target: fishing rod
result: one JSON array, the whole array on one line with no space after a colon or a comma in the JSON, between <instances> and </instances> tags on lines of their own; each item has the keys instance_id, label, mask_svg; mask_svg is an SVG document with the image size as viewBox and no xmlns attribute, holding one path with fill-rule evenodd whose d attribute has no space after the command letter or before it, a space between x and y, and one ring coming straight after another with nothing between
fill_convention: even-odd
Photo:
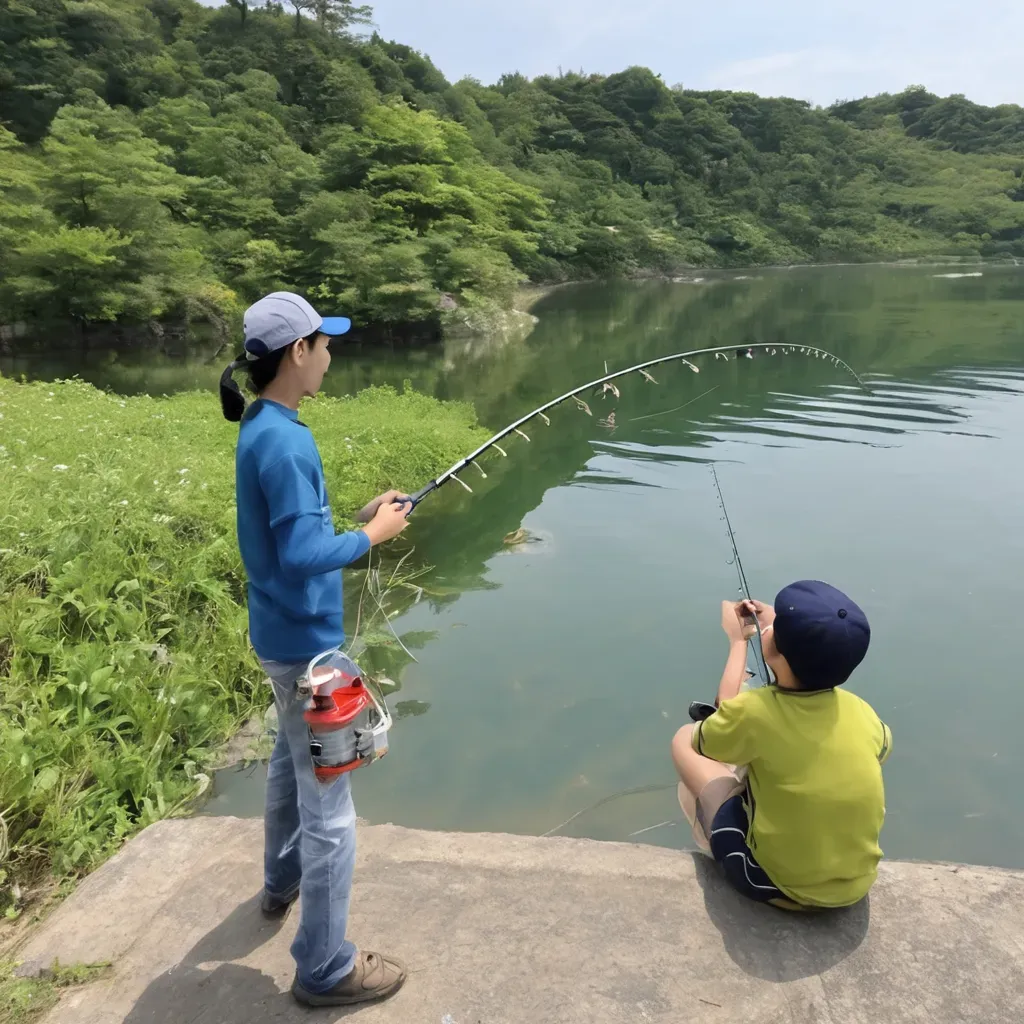
<instances>
[{"instance_id":1,"label":"fishing rod","mask_svg":"<svg viewBox=\"0 0 1024 1024\"><path fill-rule=\"evenodd\" d=\"M731 352L753 359L753 349L765 350L770 354L803 354L830 360L833 364L849 373L861 388L867 389L862 379L846 362L826 350L808 346L763 342L741 345L707 347L655 358L605 375L595 380L579 386L533 410L502 429L478 448L460 460L408 498L411 505L410 513L423 499L449 481L454 480L471 493L473 489L457 475L472 464L486 478L486 474L476 459L493 448L503 456L508 456L499 443L515 433L529 442L530 437L521 429L535 419L540 419L547 425L551 424L546 412L571 399L588 415L594 415L587 404L578 396L593 389L599 389L602 394L610 392L619 398L619 392L613 382L617 379L636 372L652 383L658 383L648 371L651 367L679 361L697 374L701 370L689 360L700 356L714 354L716 359L728 359Z\"/></svg>"},{"instance_id":2,"label":"fishing rod","mask_svg":"<svg viewBox=\"0 0 1024 1024\"><path fill-rule=\"evenodd\" d=\"M736 566L739 582L739 592L748 603L753 601L736 542L734 532L725 502L715 465L711 464L711 470L733 555L732 564ZM756 653L755 659L760 677L763 685L770 685L771 679L764 654L760 625L755 615L743 615L744 624L754 626L754 633L750 640L751 647Z\"/></svg>"}]
</instances>

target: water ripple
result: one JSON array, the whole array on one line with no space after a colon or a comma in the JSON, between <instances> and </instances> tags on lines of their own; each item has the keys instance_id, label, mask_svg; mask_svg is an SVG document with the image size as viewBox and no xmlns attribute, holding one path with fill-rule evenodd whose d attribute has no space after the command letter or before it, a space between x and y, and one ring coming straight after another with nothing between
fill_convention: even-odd
<instances>
[{"instance_id":1,"label":"water ripple","mask_svg":"<svg viewBox=\"0 0 1024 1024\"><path fill-rule=\"evenodd\" d=\"M703 414L671 417L671 409L659 425L625 429L623 438L592 440L593 448L637 461L694 461L687 449L707 447L722 441L771 447L793 447L816 441L884 448L900 447L899 438L912 434L930 433L988 439L996 436L984 428L986 403L1024 394L1024 369L1013 366L959 366L935 371L930 378L912 380L884 374L869 375L867 390L844 384L829 384L810 392L775 389L743 400L725 400Z\"/></svg>"}]
</instances>

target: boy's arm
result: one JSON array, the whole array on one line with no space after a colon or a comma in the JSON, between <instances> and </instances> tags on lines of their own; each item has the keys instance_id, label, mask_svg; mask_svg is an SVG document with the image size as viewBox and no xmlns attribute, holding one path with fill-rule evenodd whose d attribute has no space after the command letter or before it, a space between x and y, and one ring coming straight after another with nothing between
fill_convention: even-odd
<instances>
[{"instance_id":1,"label":"boy's arm","mask_svg":"<svg viewBox=\"0 0 1024 1024\"><path fill-rule=\"evenodd\" d=\"M370 538L363 529L337 534L328 524L319 510L315 515L311 513L301 514L278 525L274 530L280 564L285 575L295 582L345 567L366 553L371 546Z\"/></svg>"},{"instance_id":2,"label":"boy's arm","mask_svg":"<svg viewBox=\"0 0 1024 1024\"><path fill-rule=\"evenodd\" d=\"M715 703L718 707L725 701L732 699L739 694L743 682L748 678L747 666L747 642L741 638L737 640L730 638L729 652L718 689Z\"/></svg>"},{"instance_id":3,"label":"boy's arm","mask_svg":"<svg viewBox=\"0 0 1024 1024\"><path fill-rule=\"evenodd\" d=\"M692 746L696 753L727 764L749 764L756 754L757 731L747 694L739 693L747 675L747 631L758 628L743 621L749 610L744 602L738 603L723 601L721 608L723 629L729 642L729 650L716 698L717 711L705 720L697 723L692 734Z\"/></svg>"},{"instance_id":4,"label":"boy's arm","mask_svg":"<svg viewBox=\"0 0 1024 1024\"><path fill-rule=\"evenodd\" d=\"M725 701L735 697L750 674L747 670L747 645L749 637L754 635L752 631L758 628L758 621L768 607L756 602L732 602L722 601L722 627L729 641L729 653L719 686L715 703L719 706Z\"/></svg>"},{"instance_id":5,"label":"boy's arm","mask_svg":"<svg viewBox=\"0 0 1024 1024\"><path fill-rule=\"evenodd\" d=\"M259 478L270 515L270 525L275 537L279 562L285 575L295 582L342 568L364 554L371 545L371 538L365 529L337 534L321 506L320 493L315 483L319 475L317 467L308 459L299 454L289 453L260 470Z\"/></svg>"}]
</instances>

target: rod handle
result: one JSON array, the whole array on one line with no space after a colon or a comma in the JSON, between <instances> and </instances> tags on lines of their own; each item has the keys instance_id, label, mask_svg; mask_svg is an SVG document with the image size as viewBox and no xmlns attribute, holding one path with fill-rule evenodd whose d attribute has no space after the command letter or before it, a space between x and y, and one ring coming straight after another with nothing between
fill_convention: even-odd
<instances>
[{"instance_id":1,"label":"rod handle","mask_svg":"<svg viewBox=\"0 0 1024 1024\"><path fill-rule=\"evenodd\" d=\"M412 512L424 498L437 489L438 485L437 480L433 480L409 497L412 507L409 513L411 516Z\"/></svg>"}]
</instances>

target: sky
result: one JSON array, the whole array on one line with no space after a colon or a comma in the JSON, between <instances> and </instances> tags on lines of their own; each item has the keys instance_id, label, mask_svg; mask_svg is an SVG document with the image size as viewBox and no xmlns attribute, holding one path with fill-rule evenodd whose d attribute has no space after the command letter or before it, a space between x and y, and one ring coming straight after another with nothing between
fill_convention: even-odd
<instances>
[{"instance_id":1,"label":"sky","mask_svg":"<svg viewBox=\"0 0 1024 1024\"><path fill-rule=\"evenodd\" d=\"M683 0L378 0L373 5L375 26L382 35L426 52L451 82L467 75L491 84L504 72L518 71L530 77L566 69L609 74L635 64L649 67L667 83L696 89L723 88L797 97L822 105L919 84L940 95L963 93L978 103L1024 102L1024 1L976 0L972 3L929 0L779 0L772 4L735 0L704 3Z\"/></svg>"}]
</instances>

